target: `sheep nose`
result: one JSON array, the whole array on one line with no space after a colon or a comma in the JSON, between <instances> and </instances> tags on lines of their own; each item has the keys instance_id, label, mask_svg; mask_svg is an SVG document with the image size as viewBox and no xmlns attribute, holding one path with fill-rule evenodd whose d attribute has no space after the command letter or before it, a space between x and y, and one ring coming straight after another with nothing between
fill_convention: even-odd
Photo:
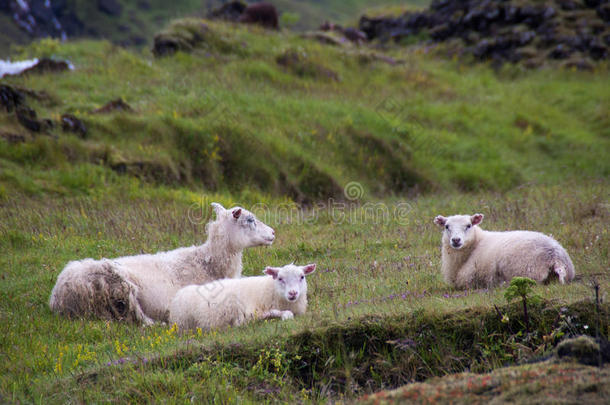
<instances>
[{"instance_id":1,"label":"sheep nose","mask_svg":"<svg viewBox=\"0 0 610 405\"><path fill-rule=\"evenodd\" d=\"M456 245L460 243L460 238L452 238L451 241L454 245Z\"/></svg>"},{"instance_id":2,"label":"sheep nose","mask_svg":"<svg viewBox=\"0 0 610 405\"><path fill-rule=\"evenodd\" d=\"M291 298L295 298L297 296L298 292L294 290L290 290L288 293L289 297Z\"/></svg>"}]
</instances>

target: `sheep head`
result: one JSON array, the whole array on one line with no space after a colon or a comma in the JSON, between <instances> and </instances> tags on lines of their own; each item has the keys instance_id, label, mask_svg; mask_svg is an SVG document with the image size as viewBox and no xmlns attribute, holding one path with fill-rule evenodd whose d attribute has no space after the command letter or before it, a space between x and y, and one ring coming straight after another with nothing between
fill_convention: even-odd
<instances>
[{"instance_id":1,"label":"sheep head","mask_svg":"<svg viewBox=\"0 0 610 405\"><path fill-rule=\"evenodd\" d=\"M270 227L257 219L255 215L249 211L241 207L236 207L229 209L225 209L220 203L211 203L216 214L217 222L221 223L222 229L218 231L224 233L225 237L229 239L230 245L237 249L242 249L264 245L271 245L275 238L275 231Z\"/></svg>"},{"instance_id":2,"label":"sheep head","mask_svg":"<svg viewBox=\"0 0 610 405\"><path fill-rule=\"evenodd\" d=\"M301 296L305 295L307 291L307 283L304 277L315 272L316 264L309 264L305 266L297 266L293 264L290 264L285 266L277 268L273 267L267 267L264 271L264 273L273 277L276 291L277 294L289 302L296 302L299 298Z\"/></svg>"},{"instance_id":3,"label":"sheep head","mask_svg":"<svg viewBox=\"0 0 610 405\"><path fill-rule=\"evenodd\" d=\"M434 219L434 223L444 228L443 239L443 243L457 250L470 246L475 239L474 227L482 222L483 218L483 214L475 214L471 216L467 215L457 215L446 217L439 215Z\"/></svg>"}]
</instances>

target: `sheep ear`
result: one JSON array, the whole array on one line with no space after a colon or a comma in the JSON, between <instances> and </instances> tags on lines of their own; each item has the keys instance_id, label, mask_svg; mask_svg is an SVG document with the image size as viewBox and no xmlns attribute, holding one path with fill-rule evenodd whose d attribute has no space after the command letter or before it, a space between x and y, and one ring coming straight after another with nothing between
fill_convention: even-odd
<instances>
[{"instance_id":1,"label":"sheep ear","mask_svg":"<svg viewBox=\"0 0 610 405\"><path fill-rule=\"evenodd\" d=\"M270 267L266 267L266 268L263 272L263 273L271 276L275 279L278 277L279 269Z\"/></svg>"},{"instance_id":2,"label":"sheep ear","mask_svg":"<svg viewBox=\"0 0 610 405\"><path fill-rule=\"evenodd\" d=\"M224 213L226 210L221 204L214 202L212 202L211 205L213 208L215 212L217 217L221 217L219 216Z\"/></svg>"},{"instance_id":3,"label":"sheep ear","mask_svg":"<svg viewBox=\"0 0 610 405\"><path fill-rule=\"evenodd\" d=\"M482 214L476 214L471 216L471 222L473 226L481 223L484 217L484 215Z\"/></svg>"},{"instance_id":4,"label":"sheep ear","mask_svg":"<svg viewBox=\"0 0 610 405\"><path fill-rule=\"evenodd\" d=\"M447 220L448 219L443 216L440 215L436 217L435 216L434 223L440 226L444 226L446 224Z\"/></svg>"},{"instance_id":5,"label":"sheep ear","mask_svg":"<svg viewBox=\"0 0 610 405\"><path fill-rule=\"evenodd\" d=\"M233 210L232 214L235 219L238 219L240 216L242 212L242 209L240 208Z\"/></svg>"},{"instance_id":6,"label":"sheep ear","mask_svg":"<svg viewBox=\"0 0 610 405\"><path fill-rule=\"evenodd\" d=\"M309 264L303 267L304 274L307 275L311 274L315 271L316 267L316 265L314 262L313 264Z\"/></svg>"}]
</instances>

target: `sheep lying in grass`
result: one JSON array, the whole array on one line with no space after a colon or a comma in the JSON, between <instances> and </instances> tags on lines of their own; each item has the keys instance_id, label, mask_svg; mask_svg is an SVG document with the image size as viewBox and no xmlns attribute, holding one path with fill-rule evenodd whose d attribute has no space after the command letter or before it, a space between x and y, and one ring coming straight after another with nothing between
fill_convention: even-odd
<instances>
[{"instance_id":1,"label":"sheep lying in grass","mask_svg":"<svg viewBox=\"0 0 610 405\"><path fill-rule=\"evenodd\" d=\"M148 324L158 321L166 321L167 310L173 297L178 290L186 285L206 283L216 279L241 277L242 268L242 252L245 248L273 244L274 230L255 218L253 214L240 207L227 210L217 203L212 203L217 219L207 224L208 239L203 245L176 249L172 251L102 260L85 259L68 263L59 276L50 296L50 306L53 311L68 316L93 316L104 319L128 320Z\"/></svg>"},{"instance_id":2,"label":"sheep lying in grass","mask_svg":"<svg viewBox=\"0 0 610 405\"><path fill-rule=\"evenodd\" d=\"M537 232L524 231L494 232L485 231L478 226L483 220L483 214L469 215L457 215L448 217L436 216L434 223L444 228L442 240L442 270L445 281L459 288L480 287L490 287L512 279L516 276L528 277L539 282L545 282L556 276L562 284L571 281L574 277L574 267L568 254L558 242L547 236Z\"/></svg>"},{"instance_id":3,"label":"sheep lying in grass","mask_svg":"<svg viewBox=\"0 0 610 405\"><path fill-rule=\"evenodd\" d=\"M295 314L303 314L307 307L307 285L305 277L315 271L316 264L301 266L291 264L278 268L267 267L264 271L265 276L218 280L204 285L191 285L183 288L177 292L170 306L169 313L169 324L176 323L181 330L187 330L201 328L205 330L229 326L236 326L253 319L279 318L283 320L293 318Z\"/></svg>"}]
</instances>

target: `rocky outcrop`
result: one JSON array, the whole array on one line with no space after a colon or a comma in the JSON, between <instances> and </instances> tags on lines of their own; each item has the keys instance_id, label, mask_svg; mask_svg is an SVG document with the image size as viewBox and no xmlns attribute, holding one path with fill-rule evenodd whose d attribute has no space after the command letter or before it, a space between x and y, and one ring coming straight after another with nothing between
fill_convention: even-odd
<instances>
[{"instance_id":1,"label":"rocky outcrop","mask_svg":"<svg viewBox=\"0 0 610 405\"><path fill-rule=\"evenodd\" d=\"M43 91L36 91L24 88L5 85L0 85L0 111L13 115L22 128L26 129L29 135L34 136L41 133L43 134L52 135L52 131L58 123L49 118L39 118L37 112L26 103L26 96L45 103L52 102L52 97ZM64 132L73 132L84 138L87 133L86 125L82 121L72 114L63 114L59 122ZM23 134L18 134L2 132L2 137L10 142L21 142L27 140Z\"/></svg>"},{"instance_id":2,"label":"rocky outcrop","mask_svg":"<svg viewBox=\"0 0 610 405\"><path fill-rule=\"evenodd\" d=\"M64 39L69 35L81 31L83 26L82 22L68 9L66 1L58 0L4 0L0 2L0 11L10 15L15 23L23 30L34 37L55 37Z\"/></svg>"},{"instance_id":3,"label":"rocky outcrop","mask_svg":"<svg viewBox=\"0 0 610 405\"><path fill-rule=\"evenodd\" d=\"M501 62L522 62L533 67L539 65L545 60L561 60L573 67L585 69L591 67L591 61L607 60L610 43L609 12L609 0L551 0L544 2L516 0L434 0L428 9L420 12L408 12L396 18L362 16L358 26L366 35L369 40L398 41L416 35L438 43L457 39L462 53L471 54L477 59Z\"/></svg>"}]
</instances>

